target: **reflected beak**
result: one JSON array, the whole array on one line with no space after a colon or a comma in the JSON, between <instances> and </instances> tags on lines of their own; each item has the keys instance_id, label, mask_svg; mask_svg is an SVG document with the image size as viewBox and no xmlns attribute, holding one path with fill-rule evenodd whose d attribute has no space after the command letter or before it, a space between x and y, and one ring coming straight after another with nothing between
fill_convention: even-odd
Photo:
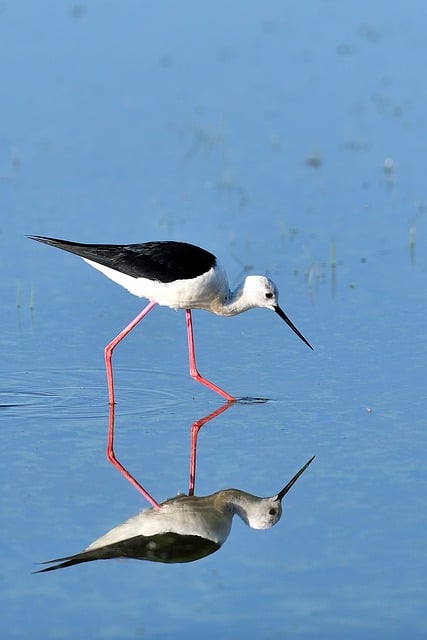
<instances>
[{"instance_id":1,"label":"reflected beak","mask_svg":"<svg viewBox=\"0 0 427 640\"><path fill-rule=\"evenodd\" d=\"M278 494L278 499L281 500L286 494L297 480L312 462L315 456L313 456L292 478L286 485Z\"/></svg>"},{"instance_id":2,"label":"reflected beak","mask_svg":"<svg viewBox=\"0 0 427 640\"><path fill-rule=\"evenodd\" d=\"M274 311L278 314L280 318L282 318L295 333L309 348L313 350L313 348L311 345L301 333L290 320L286 314L284 312L279 306L275 306Z\"/></svg>"}]
</instances>

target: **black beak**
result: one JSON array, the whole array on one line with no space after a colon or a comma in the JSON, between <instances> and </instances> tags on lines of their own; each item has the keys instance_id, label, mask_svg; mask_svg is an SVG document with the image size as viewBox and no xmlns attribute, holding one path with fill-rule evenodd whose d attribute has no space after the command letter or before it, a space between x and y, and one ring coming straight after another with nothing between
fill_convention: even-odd
<instances>
[{"instance_id":1,"label":"black beak","mask_svg":"<svg viewBox=\"0 0 427 640\"><path fill-rule=\"evenodd\" d=\"M312 462L315 456L313 456L292 478L286 485L278 494L278 499L281 500L284 496L290 489L296 481L302 474Z\"/></svg>"},{"instance_id":2,"label":"black beak","mask_svg":"<svg viewBox=\"0 0 427 640\"><path fill-rule=\"evenodd\" d=\"M313 350L313 348L311 345L301 333L290 320L286 314L284 312L279 306L275 306L274 311L278 314L280 318L282 318L295 333L309 348Z\"/></svg>"}]
</instances>

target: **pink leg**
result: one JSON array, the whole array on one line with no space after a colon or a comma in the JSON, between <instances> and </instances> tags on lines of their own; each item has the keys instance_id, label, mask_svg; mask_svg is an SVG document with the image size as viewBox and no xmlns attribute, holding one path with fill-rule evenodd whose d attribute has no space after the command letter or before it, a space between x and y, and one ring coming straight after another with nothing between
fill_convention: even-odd
<instances>
[{"instance_id":1,"label":"pink leg","mask_svg":"<svg viewBox=\"0 0 427 640\"><path fill-rule=\"evenodd\" d=\"M112 368L112 352L117 345L140 321L152 310L157 303L155 302L150 302L116 337L106 346L104 352L108 387L109 403L111 405L115 405L114 392L113 373Z\"/></svg>"},{"instance_id":2,"label":"pink leg","mask_svg":"<svg viewBox=\"0 0 427 640\"><path fill-rule=\"evenodd\" d=\"M234 403L230 401L222 405L208 415L194 422L191 427L190 457L189 487L188 495L192 496L194 493L196 470L196 462L197 440L199 431L205 424L219 415L229 408Z\"/></svg>"},{"instance_id":3,"label":"pink leg","mask_svg":"<svg viewBox=\"0 0 427 640\"><path fill-rule=\"evenodd\" d=\"M236 399L232 396L202 376L200 374L197 369L195 358L194 340L193 333L191 310L186 308L186 322L187 326L188 348L189 354L190 376L197 381L203 384L229 401L235 401Z\"/></svg>"},{"instance_id":4,"label":"pink leg","mask_svg":"<svg viewBox=\"0 0 427 640\"><path fill-rule=\"evenodd\" d=\"M114 452L114 404L110 404L109 415L109 423L106 454L107 459L144 497L154 508L159 509L160 505L138 482L123 466L117 459Z\"/></svg>"}]
</instances>

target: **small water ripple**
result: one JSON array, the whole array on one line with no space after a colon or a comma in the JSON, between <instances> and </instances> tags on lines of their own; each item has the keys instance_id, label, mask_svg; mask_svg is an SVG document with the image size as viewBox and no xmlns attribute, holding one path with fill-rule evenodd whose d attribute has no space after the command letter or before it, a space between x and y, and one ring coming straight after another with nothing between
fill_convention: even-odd
<instances>
[{"instance_id":1,"label":"small water ripple","mask_svg":"<svg viewBox=\"0 0 427 640\"><path fill-rule=\"evenodd\" d=\"M78 368L59 369L41 368L14 372L8 375L7 382L0 391L0 415L17 416L30 413L47 416L51 415L74 418L78 417L93 418L108 414L107 386L104 369L99 368L90 370ZM117 382L115 386L118 413L125 415L140 413L147 414L168 410L181 404L180 384L176 376L164 371L126 368L116 368L115 372Z\"/></svg>"}]
</instances>

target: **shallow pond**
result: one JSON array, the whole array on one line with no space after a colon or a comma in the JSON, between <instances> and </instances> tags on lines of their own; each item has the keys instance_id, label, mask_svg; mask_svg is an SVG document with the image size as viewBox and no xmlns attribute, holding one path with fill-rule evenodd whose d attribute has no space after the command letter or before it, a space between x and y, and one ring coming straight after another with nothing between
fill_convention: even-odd
<instances>
[{"instance_id":1,"label":"shallow pond","mask_svg":"<svg viewBox=\"0 0 427 640\"><path fill-rule=\"evenodd\" d=\"M220 3L166 3L154 9L142 3L4 3L0 15L0 44L6 75L1 83L2 133L0 140L1 364L0 388L2 517L2 631L9 638L185 638L189 636L211 638L376 638L426 637L426 422L427 270L424 156L427 98L420 85L426 53L423 4L313 2L309 7L296 2ZM109 413L102 348L144 305L77 258L25 239L28 233L88 242L140 242L156 239L180 239L202 245L219 256L235 286L247 273L266 273L279 285L281 305L314 347L313 353L272 313L258 309L231 319L193 312L199 370L232 394L268 400L235 404L201 427L198 439L196 493L202 496L231 486L263 497L276 493L312 454L317 458L284 499L282 520L270 530L251 530L236 517L229 539L218 552L195 563L170 565L131 560L98 561L37 576L38 562L80 551L98 536L148 505L104 458ZM116 456L158 501L188 490L191 425L222 406L222 399L189 378L184 313L158 307L115 351Z\"/></svg>"}]
</instances>

